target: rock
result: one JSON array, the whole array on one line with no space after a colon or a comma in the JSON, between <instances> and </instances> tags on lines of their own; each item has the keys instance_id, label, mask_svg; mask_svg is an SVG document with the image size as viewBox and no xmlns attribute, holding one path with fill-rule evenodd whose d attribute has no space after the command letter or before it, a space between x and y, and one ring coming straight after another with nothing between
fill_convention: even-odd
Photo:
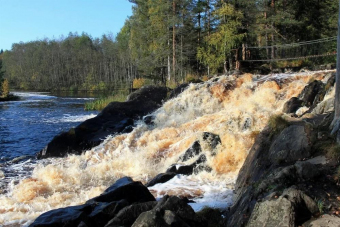
<instances>
[{"instance_id":1,"label":"rock","mask_svg":"<svg viewBox=\"0 0 340 227\"><path fill-rule=\"evenodd\" d=\"M200 141L195 141L191 146L184 154L184 155L180 157L180 161L184 161L183 162L188 160L194 157L195 156L196 156L202 152L201 146L199 142Z\"/></svg>"},{"instance_id":2,"label":"rock","mask_svg":"<svg viewBox=\"0 0 340 227\"><path fill-rule=\"evenodd\" d=\"M152 112L161 106L162 102L167 97L167 88L161 87L147 86L149 87L144 87L137 91L131 94L126 102L113 102L103 109L97 116L82 123L75 128L61 134L57 136L41 151L37 155L38 158L58 157L62 157L68 154L80 154L85 150L90 149L98 144L109 135L131 131L135 121Z\"/></svg>"},{"instance_id":3,"label":"rock","mask_svg":"<svg viewBox=\"0 0 340 227\"><path fill-rule=\"evenodd\" d=\"M282 111L284 113L295 113L301 106L302 108L303 101L296 97L293 97L285 103Z\"/></svg>"},{"instance_id":4,"label":"rock","mask_svg":"<svg viewBox=\"0 0 340 227\"><path fill-rule=\"evenodd\" d=\"M114 220L119 220L123 222L129 222L126 219L127 216L136 218L143 211L152 209L156 204L155 199L148 190L148 189L139 182L134 182L130 177L125 177L118 180L103 193L99 196L87 201L84 205L74 206L53 210L52 210L41 215L29 226L35 227L42 226L54 227L61 226L69 227L78 226L84 226L99 227L103 226L116 217L118 217ZM127 207L126 210L122 208ZM131 224L134 222L130 220ZM136 203L142 203L137 205ZM126 207L132 204L132 206Z\"/></svg>"},{"instance_id":5,"label":"rock","mask_svg":"<svg viewBox=\"0 0 340 227\"><path fill-rule=\"evenodd\" d=\"M307 180L312 179L316 177L321 174L320 173L319 170L316 165L314 165L307 161L303 162L299 162L301 161L297 162L296 161L295 166L297 175L303 180Z\"/></svg>"},{"instance_id":6,"label":"rock","mask_svg":"<svg viewBox=\"0 0 340 227\"><path fill-rule=\"evenodd\" d=\"M94 198L87 201L86 203L88 204L102 202L107 202L118 201L124 199L130 204L132 203L139 202L139 203L144 202L155 201L155 199L149 191L141 182L137 182L133 181L130 177L125 177L118 180L111 186L107 189L100 195Z\"/></svg>"},{"instance_id":7,"label":"rock","mask_svg":"<svg viewBox=\"0 0 340 227\"><path fill-rule=\"evenodd\" d=\"M327 93L332 87L333 87L335 83L336 74L334 71L330 76L326 83L325 88Z\"/></svg>"},{"instance_id":8,"label":"rock","mask_svg":"<svg viewBox=\"0 0 340 227\"><path fill-rule=\"evenodd\" d=\"M130 204L125 200L121 200L119 201L115 201L108 203L97 203L92 212L87 216L85 225L86 224L92 227L101 227L103 226L122 209Z\"/></svg>"},{"instance_id":9,"label":"rock","mask_svg":"<svg viewBox=\"0 0 340 227\"><path fill-rule=\"evenodd\" d=\"M152 210L144 212L139 216L132 226L135 227L148 227L152 226L153 227L157 226L162 227L168 227L172 226L181 227L197 226L198 227L202 226L206 226L204 222L196 215L192 208L188 205L186 201L177 197L173 196L170 197L166 195L162 198Z\"/></svg>"},{"instance_id":10,"label":"rock","mask_svg":"<svg viewBox=\"0 0 340 227\"><path fill-rule=\"evenodd\" d=\"M328 99L323 101L317 104L317 106L313 109L311 113L314 114L323 114L325 113L334 111L334 98L330 98Z\"/></svg>"},{"instance_id":11,"label":"rock","mask_svg":"<svg viewBox=\"0 0 340 227\"><path fill-rule=\"evenodd\" d=\"M260 193L264 191L269 191L276 190L283 187L288 187L294 184L297 178L297 176L296 169L294 165L290 165L290 166L278 168L276 169L263 180L259 185L256 192Z\"/></svg>"},{"instance_id":12,"label":"rock","mask_svg":"<svg viewBox=\"0 0 340 227\"><path fill-rule=\"evenodd\" d=\"M207 166L201 165L203 163L207 160L205 155L201 155L197 160L190 165L182 166L178 167L176 174L191 175L194 173L198 174L197 173L205 170L207 171L211 171L211 168Z\"/></svg>"},{"instance_id":13,"label":"rock","mask_svg":"<svg viewBox=\"0 0 340 227\"><path fill-rule=\"evenodd\" d=\"M308 84L299 95L299 99L303 101L304 105L309 107L313 105L315 105L319 102L322 101L325 94L325 86L322 82L318 80L314 80L314 81Z\"/></svg>"},{"instance_id":14,"label":"rock","mask_svg":"<svg viewBox=\"0 0 340 227\"><path fill-rule=\"evenodd\" d=\"M169 96L169 99L175 98L176 97L184 91L189 85L188 83L183 83L185 84L180 84L179 86L172 90Z\"/></svg>"},{"instance_id":15,"label":"rock","mask_svg":"<svg viewBox=\"0 0 340 227\"><path fill-rule=\"evenodd\" d=\"M168 181L177 175L177 173L175 172L171 172L167 173L161 173L159 174L146 184L146 187L150 187L155 185L156 184L160 183L164 183Z\"/></svg>"},{"instance_id":16,"label":"rock","mask_svg":"<svg viewBox=\"0 0 340 227\"><path fill-rule=\"evenodd\" d=\"M165 221L163 217L163 215L160 211L150 210L152 211L143 212L137 219L133 224L132 227L171 227Z\"/></svg>"},{"instance_id":17,"label":"rock","mask_svg":"<svg viewBox=\"0 0 340 227\"><path fill-rule=\"evenodd\" d=\"M276 163L285 162L290 162L297 161L301 159L310 157L311 153L311 147L309 139L305 131L305 127L300 125L291 125L283 130L280 134L272 144L269 151L269 157L272 161Z\"/></svg>"},{"instance_id":18,"label":"rock","mask_svg":"<svg viewBox=\"0 0 340 227\"><path fill-rule=\"evenodd\" d=\"M340 218L336 216L333 216L326 214L324 215L323 215L317 219L310 220L302 224L304 225L301 226L308 227L332 227L330 226L339 227L340 225Z\"/></svg>"},{"instance_id":19,"label":"rock","mask_svg":"<svg viewBox=\"0 0 340 227\"><path fill-rule=\"evenodd\" d=\"M299 226L307 220L309 220L314 214L318 213L318 208L315 202L308 196L302 192L292 187L284 191L282 195L276 199L263 201L256 204L254 209L252 213L247 226L255 227L288 226Z\"/></svg>"},{"instance_id":20,"label":"rock","mask_svg":"<svg viewBox=\"0 0 340 227\"><path fill-rule=\"evenodd\" d=\"M313 216L318 214L319 210L317 205L315 201L303 192L299 190L298 190L293 186L283 191L282 197L287 198L293 204L295 209L294 210L295 214L296 224L300 225L304 222L309 219Z\"/></svg>"},{"instance_id":21,"label":"rock","mask_svg":"<svg viewBox=\"0 0 340 227\"><path fill-rule=\"evenodd\" d=\"M167 224L170 226L187 227L191 227L180 218L172 211L168 210L165 210L164 213L163 218L166 224Z\"/></svg>"},{"instance_id":22,"label":"rock","mask_svg":"<svg viewBox=\"0 0 340 227\"><path fill-rule=\"evenodd\" d=\"M200 164L204 163L207 160L205 155L201 155L196 161L189 165L179 166L177 170L176 164L171 166L166 172L167 173L161 173L159 174L146 184L147 188L155 185L156 184L160 183L164 183L168 181L174 177L178 174L188 175L192 175L194 173L196 174L202 171L206 171L210 172L211 168L207 166L203 165Z\"/></svg>"},{"instance_id":23,"label":"rock","mask_svg":"<svg viewBox=\"0 0 340 227\"><path fill-rule=\"evenodd\" d=\"M143 122L147 125L154 125L154 122L155 116L151 115L148 115L143 117Z\"/></svg>"},{"instance_id":24,"label":"rock","mask_svg":"<svg viewBox=\"0 0 340 227\"><path fill-rule=\"evenodd\" d=\"M295 221L294 208L289 200L285 198L280 197L279 199L275 200L261 202L256 204L248 223L247 226L252 227L267 227L280 226L295 227Z\"/></svg>"},{"instance_id":25,"label":"rock","mask_svg":"<svg viewBox=\"0 0 340 227\"><path fill-rule=\"evenodd\" d=\"M208 132L204 132L202 138L203 136L203 140L207 142L209 145L211 150L214 150L217 146L221 144L221 140L219 136L219 135ZM217 153L213 152L212 155L214 155Z\"/></svg>"},{"instance_id":26,"label":"rock","mask_svg":"<svg viewBox=\"0 0 340 227\"><path fill-rule=\"evenodd\" d=\"M119 211L119 213L105 225L105 227L124 226L131 226L136 220L141 213L148 211L154 208L157 203L158 202L152 201L150 202L142 203L138 204L134 204L126 207Z\"/></svg>"},{"instance_id":27,"label":"rock","mask_svg":"<svg viewBox=\"0 0 340 227\"><path fill-rule=\"evenodd\" d=\"M155 211L163 211L168 210L173 212L186 223L190 226L204 226L205 223L201 223L202 220L198 217L192 208L188 205L186 200L185 199L181 199L175 196L167 196L167 195L163 197L153 209Z\"/></svg>"},{"instance_id":28,"label":"rock","mask_svg":"<svg viewBox=\"0 0 340 227\"><path fill-rule=\"evenodd\" d=\"M208 224L205 226L212 226L210 227L217 226L225 226L225 224L223 222L222 212L220 210L211 208L209 207L205 207L207 208L203 208L200 212L199 210L196 214L204 220Z\"/></svg>"},{"instance_id":29,"label":"rock","mask_svg":"<svg viewBox=\"0 0 340 227\"><path fill-rule=\"evenodd\" d=\"M39 216L30 226L31 227L57 227L61 226L66 227L71 227L78 226L81 221L87 218L87 217L91 212L93 208L92 205L86 204L84 205L67 207L49 211Z\"/></svg>"}]
</instances>

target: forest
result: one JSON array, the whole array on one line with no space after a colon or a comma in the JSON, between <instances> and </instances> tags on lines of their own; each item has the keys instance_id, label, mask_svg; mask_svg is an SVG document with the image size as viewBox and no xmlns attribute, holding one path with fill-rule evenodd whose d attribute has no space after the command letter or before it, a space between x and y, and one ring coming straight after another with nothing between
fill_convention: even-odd
<instances>
[{"instance_id":1,"label":"forest","mask_svg":"<svg viewBox=\"0 0 340 227\"><path fill-rule=\"evenodd\" d=\"M282 45L313 40L326 39L337 35L337 24L338 2L333 0L171 0L129 0L133 5L133 14L125 22L124 26L118 34L106 34L99 38L94 38L89 34L85 33L79 34L70 32L68 36L51 39L47 38L30 42L13 44L11 49L0 54L2 61L4 76L12 88L31 90L110 90L123 87L131 87L139 81L143 84L148 82L165 84L171 86L192 78L202 78L236 69L246 71L267 65L273 66L277 57L287 56L287 52L279 52L274 48ZM290 59L300 66L305 61L317 61L314 59L300 60ZM265 61L244 61L247 55L252 55L252 59L265 59ZM334 48L334 42L323 48L326 52ZM335 60L335 56L317 60L324 61ZM262 47L262 49L250 49L246 52L246 47ZM311 51L308 47L298 52Z\"/></svg>"}]
</instances>

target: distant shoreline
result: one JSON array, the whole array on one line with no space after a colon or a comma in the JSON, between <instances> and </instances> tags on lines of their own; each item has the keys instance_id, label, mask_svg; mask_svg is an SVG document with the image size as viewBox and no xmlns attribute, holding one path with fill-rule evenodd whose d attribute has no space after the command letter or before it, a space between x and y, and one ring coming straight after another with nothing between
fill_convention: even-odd
<instances>
[{"instance_id":1,"label":"distant shoreline","mask_svg":"<svg viewBox=\"0 0 340 227\"><path fill-rule=\"evenodd\" d=\"M11 101L16 101L20 100L20 97L12 94L9 94L7 97L3 98L0 97L0 102Z\"/></svg>"}]
</instances>

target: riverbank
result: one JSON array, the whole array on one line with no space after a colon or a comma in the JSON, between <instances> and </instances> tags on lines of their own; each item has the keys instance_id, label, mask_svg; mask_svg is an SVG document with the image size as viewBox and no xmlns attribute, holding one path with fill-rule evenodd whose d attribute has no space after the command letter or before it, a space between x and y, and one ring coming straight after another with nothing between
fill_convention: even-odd
<instances>
[{"instance_id":1,"label":"riverbank","mask_svg":"<svg viewBox=\"0 0 340 227\"><path fill-rule=\"evenodd\" d=\"M0 102L11 101L16 101L20 100L20 97L13 94L10 94L6 97L0 97Z\"/></svg>"}]
</instances>

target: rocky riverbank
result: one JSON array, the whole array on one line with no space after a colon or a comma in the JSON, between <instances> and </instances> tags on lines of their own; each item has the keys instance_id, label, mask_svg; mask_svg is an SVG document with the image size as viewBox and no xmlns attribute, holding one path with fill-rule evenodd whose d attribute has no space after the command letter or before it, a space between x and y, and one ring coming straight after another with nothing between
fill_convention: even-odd
<instances>
[{"instance_id":1,"label":"rocky riverbank","mask_svg":"<svg viewBox=\"0 0 340 227\"><path fill-rule=\"evenodd\" d=\"M331 93L334 85L334 73L325 73L314 77L320 79L310 81L301 94L290 99L285 105L283 110L284 114L271 117L265 129L257 135L256 139L239 173L235 187L235 198L232 206L222 211L208 208L196 213L188 204L190 198L171 196L165 196L157 202L147 188L158 183L163 183L168 181L178 174L185 175L191 175L203 171L210 172L211 168L207 163L207 159L216 155L215 149L221 142L219 135L207 132L202 134L202 138L194 142L191 146L178 160L180 162L189 159L193 160L192 164L179 166L175 162L164 172L147 182L146 186L127 177L122 178L117 181L99 196L89 200L82 205L53 210L43 214L34 221L30 226L269 226L340 226L339 214L340 210L339 169L340 147L334 143L334 138L330 133L330 125L333 118ZM116 133L122 132L146 112L141 111L137 118L126 115L118 120L132 119L129 124L121 127ZM119 114L114 111L117 104L109 105L107 110L98 116L96 122L109 113ZM210 150L209 154L202 154L202 141L209 145L205 150ZM143 119L150 125L153 121L152 116ZM108 133L101 125L97 131ZM133 107L133 97L128 100ZM81 132L81 124L76 131ZM277 81L278 87L283 81ZM59 152L57 156L67 154Z\"/></svg>"}]
</instances>

